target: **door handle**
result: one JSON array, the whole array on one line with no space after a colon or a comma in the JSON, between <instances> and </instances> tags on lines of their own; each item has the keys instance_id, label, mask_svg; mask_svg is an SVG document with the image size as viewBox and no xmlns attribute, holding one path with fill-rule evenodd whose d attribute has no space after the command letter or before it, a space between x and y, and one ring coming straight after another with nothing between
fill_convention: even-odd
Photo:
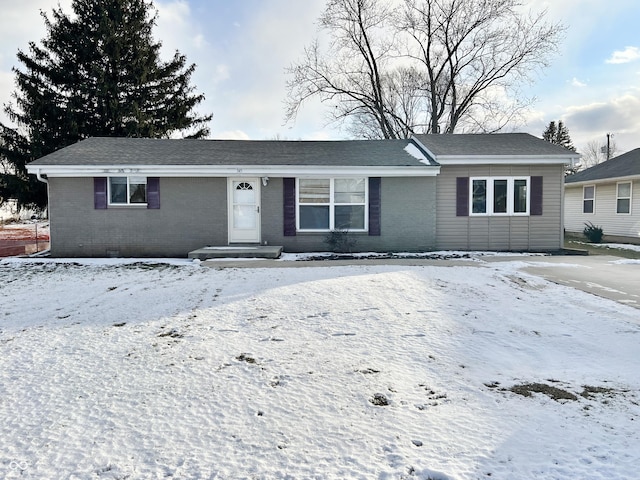
<instances>
[{"instance_id":1,"label":"door handle","mask_svg":"<svg viewBox=\"0 0 640 480\"><path fill-rule=\"evenodd\" d=\"M257 204L256 209L257 213L260 213L260 206L258 205Z\"/></svg>"}]
</instances>

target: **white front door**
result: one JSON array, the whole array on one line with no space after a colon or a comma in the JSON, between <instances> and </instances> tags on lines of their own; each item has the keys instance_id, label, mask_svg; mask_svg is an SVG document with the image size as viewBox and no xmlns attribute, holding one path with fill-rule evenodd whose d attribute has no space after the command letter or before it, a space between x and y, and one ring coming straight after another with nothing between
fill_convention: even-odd
<instances>
[{"instance_id":1,"label":"white front door","mask_svg":"<svg viewBox=\"0 0 640 480\"><path fill-rule=\"evenodd\" d=\"M228 187L229 197L229 243L260 243L260 183L259 179L229 179Z\"/></svg>"}]
</instances>

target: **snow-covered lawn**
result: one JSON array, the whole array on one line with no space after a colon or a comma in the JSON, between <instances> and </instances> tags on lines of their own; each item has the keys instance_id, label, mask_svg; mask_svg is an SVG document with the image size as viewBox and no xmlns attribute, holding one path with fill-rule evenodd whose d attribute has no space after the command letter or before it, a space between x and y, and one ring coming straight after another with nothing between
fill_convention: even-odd
<instances>
[{"instance_id":1,"label":"snow-covered lawn","mask_svg":"<svg viewBox=\"0 0 640 480\"><path fill-rule=\"evenodd\" d=\"M638 252L640 252L640 245L632 244L607 243L609 244L591 244L592 246L597 247L608 249L613 249L630 250Z\"/></svg>"},{"instance_id":2,"label":"snow-covered lawn","mask_svg":"<svg viewBox=\"0 0 640 480\"><path fill-rule=\"evenodd\" d=\"M360 265L335 267L210 269L193 263L55 262L4 260L0 266L0 478L55 479L273 479L341 478L386 479L636 479L640 462L640 387L638 310L520 273L521 261L461 266Z\"/></svg>"}]
</instances>

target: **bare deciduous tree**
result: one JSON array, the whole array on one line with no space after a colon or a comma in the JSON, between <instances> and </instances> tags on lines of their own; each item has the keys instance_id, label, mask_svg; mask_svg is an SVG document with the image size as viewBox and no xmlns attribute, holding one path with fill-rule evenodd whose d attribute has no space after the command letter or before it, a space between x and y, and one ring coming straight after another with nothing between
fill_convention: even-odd
<instances>
[{"instance_id":1,"label":"bare deciduous tree","mask_svg":"<svg viewBox=\"0 0 640 480\"><path fill-rule=\"evenodd\" d=\"M618 150L618 148L614 140L610 140L608 147L606 142L592 140L586 144L585 148L582 153L581 161L579 166L579 170L583 170L604 162L611 158L615 157ZM607 155L607 148L608 150L608 158Z\"/></svg>"},{"instance_id":2,"label":"bare deciduous tree","mask_svg":"<svg viewBox=\"0 0 640 480\"><path fill-rule=\"evenodd\" d=\"M326 8L319 20L321 28L329 33L331 41L327 51L322 52L318 41L305 48L302 60L288 69L291 78L287 81L288 96L286 116L287 121L294 119L302 104L309 98L317 96L323 101L330 102L333 109L329 117L333 120L351 120L351 126L358 136L368 138L395 138L404 136L414 125L406 125L411 121L412 113L400 115L389 106L395 106L399 112L412 109L413 95L407 95L404 89L420 83L411 78L418 72L393 68L393 33L388 22L395 14L392 7L376 0L329 0Z\"/></svg>"},{"instance_id":3,"label":"bare deciduous tree","mask_svg":"<svg viewBox=\"0 0 640 480\"><path fill-rule=\"evenodd\" d=\"M519 13L520 3L516 0L404 0L397 8L391 0L329 0L319 25L332 39L326 51L321 50L318 41L306 49L301 61L289 68L288 94L286 120L292 120L303 103L310 97L318 97L332 106L331 120L343 120L357 137L402 138L414 133L433 133L462 131L497 131L517 117L531 102L520 94L519 87L545 66L555 50L563 31L562 25L545 23L545 12L534 16Z\"/></svg>"}]
</instances>

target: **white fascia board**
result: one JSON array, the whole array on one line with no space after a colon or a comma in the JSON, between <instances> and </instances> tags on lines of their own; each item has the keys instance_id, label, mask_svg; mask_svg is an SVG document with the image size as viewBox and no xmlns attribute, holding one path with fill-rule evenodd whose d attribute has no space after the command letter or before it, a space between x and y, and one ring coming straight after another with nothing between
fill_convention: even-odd
<instances>
[{"instance_id":1,"label":"white fascia board","mask_svg":"<svg viewBox=\"0 0 640 480\"><path fill-rule=\"evenodd\" d=\"M27 173L45 175L49 177L86 177L128 175L138 175L164 177L260 177L264 176L279 177L304 177L308 178L317 177L353 176L382 177L428 177L437 176L440 172L440 167L427 165L419 167L403 166L315 166L267 165L227 165L223 166L199 165L108 165L97 166L76 165L27 165Z\"/></svg>"},{"instance_id":2,"label":"white fascia board","mask_svg":"<svg viewBox=\"0 0 640 480\"><path fill-rule=\"evenodd\" d=\"M486 165L490 164L495 165L526 165L536 164L540 165L557 164L571 165L581 157L577 154L575 155L516 155L508 156L476 155L454 156L440 155L435 160L442 165Z\"/></svg>"},{"instance_id":3,"label":"white fascia board","mask_svg":"<svg viewBox=\"0 0 640 480\"><path fill-rule=\"evenodd\" d=\"M628 181L640 181L640 175L632 175L628 176L614 177L607 178L588 180L576 182L565 182L565 188L577 187L581 187L587 185L591 185L611 183L616 183Z\"/></svg>"},{"instance_id":4,"label":"white fascia board","mask_svg":"<svg viewBox=\"0 0 640 480\"><path fill-rule=\"evenodd\" d=\"M426 152L429 157L434 161L438 161L436 157L437 157L431 150L415 136L412 136L411 139L414 142L425 152Z\"/></svg>"}]
</instances>

